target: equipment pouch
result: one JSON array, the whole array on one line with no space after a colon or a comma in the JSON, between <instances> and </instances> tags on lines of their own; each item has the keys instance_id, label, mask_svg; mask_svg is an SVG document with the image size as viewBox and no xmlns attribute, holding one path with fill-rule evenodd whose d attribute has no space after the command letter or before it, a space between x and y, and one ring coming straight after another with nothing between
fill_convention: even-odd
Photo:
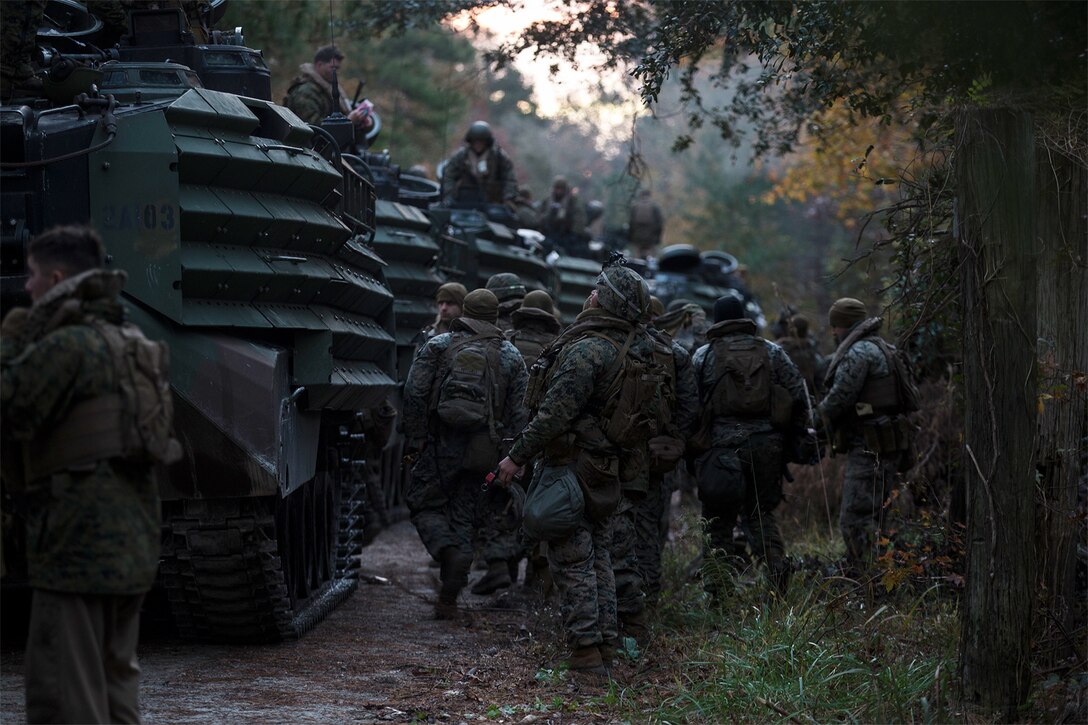
<instances>
[{"instance_id":1,"label":"equipment pouch","mask_svg":"<svg viewBox=\"0 0 1088 725\"><path fill-rule=\"evenodd\" d=\"M663 474L672 471L684 453L684 440L667 435L661 435L649 440L650 462L650 472L656 474Z\"/></svg>"},{"instance_id":2,"label":"equipment pouch","mask_svg":"<svg viewBox=\"0 0 1088 725\"><path fill-rule=\"evenodd\" d=\"M741 463L734 450L723 448L715 448L702 456L697 462L697 476L698 492L700 501L711 506L720 507L743 503L746 485Z\"/></svg>"},{"instance_id":3,"label":"equipment pouch","mask_svg":"<svg viewBox=\"0 0 1088 725\"><path fill-rule=\"evenodd\" d=\"M498 447L491 437L488 430L473 432L466 445L462 467L464 471L477 471L484 472L492 470L498 460Z\"/></svg>"},{"instance_id":4,"label":"equipment pouch","mask_svg":"<svg viewBox=\"0 0 1088 725\"><path fill-rule=\"evenodd\" d=\"M578 482L581 486L585 501L585 514L591 521L603 521L614 512L620 501L621 493L618 457L582 449L575 460L574 467Z\"/></svg>"}]
</instances>

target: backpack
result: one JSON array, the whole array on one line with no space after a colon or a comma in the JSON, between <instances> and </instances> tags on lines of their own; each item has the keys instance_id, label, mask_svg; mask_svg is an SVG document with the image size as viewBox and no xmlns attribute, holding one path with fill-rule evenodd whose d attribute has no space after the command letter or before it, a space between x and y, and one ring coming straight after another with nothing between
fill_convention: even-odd
<instances>
[{"instance_id":1,"label":"backpack","mask_svg":"<svg viewBox=\"0 0 1088 725\"><path fill-rule=\"evenodd\" d=\"M173 437L173 402L169 381L169 353L166 344L147 339L138 327L130 323L115 325L95 320L91 324L106 342L117 372L121 399L121 429L122 457L154 464L172 464L182 458L181 444Z\"/></svg>"},{"instance_id":2,"label":"backpack","mask_svg":"<svg viewBox=\"0 0 1088 725\"><path fill-rule=\"evenodd\" d=\"M474 334L452 343L445 351L445 356L449 363L448 371L438 387L433 407L442 423L451 427L463 430L488 429L493 439L497 439L495 413L496 406L493 375L499 364L496 341L502 339L497 331L493 334Z\"/></svg>"},{"instance_id":3,"label":"backpack","mask_svg":"<svg viewBox=\"0 0 1088 725\"><path fill-rule=\"evenodd\" d=\"M609 441L621 448L631 448L642 445L665 430L671 417L673 387L665 357L672 362L671 350L652 337L653 351L645 357L629 354L638 328L629 333L606 378L612 381L606 393L601 415L602 429ZM615 345L614 341L604 336L599 336Z\"/></svg>"},{"instance_id":4,"label":"backpack","mask_svg":"<svg viewBox=\"0 0 1088 725\"><path fill-rule=\"evenodd\" d=\"M748 336L715 339L712 347L715 357L715 375L719 383L711 400L712 412L716 415L743 417L756 417L767 416L771 413L772 391L769 352L761 339Z\"/></svg>"},{"instance_id":5,"label":"backpack","mask_svg":"<svg viewBox=\"0 0 1088 725\"><path fill-rule=\"evenodd\" d=\"M879 337L874 336L867 339L877 345L885 356L888 362L889 368L895 379L895 390L899 412L905 414L913 413L920 409L920 395L912 374L906 354Z\"/></svg>"}]
</instances>

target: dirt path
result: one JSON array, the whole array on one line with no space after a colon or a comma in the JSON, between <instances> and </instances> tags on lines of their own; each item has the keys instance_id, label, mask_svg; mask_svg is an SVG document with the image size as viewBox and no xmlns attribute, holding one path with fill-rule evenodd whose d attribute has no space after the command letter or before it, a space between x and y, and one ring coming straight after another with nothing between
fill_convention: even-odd
<instances>
[{"instance_id":1,"label":"dirt path","mask_svg":"<svg viewBox=\"0 0 1088 725\"><path fill-rule=\"evenodd\" d=\"M470 615L461 622L435 621L432 616L437 570L427 566L429 558L410 523L403 522L382 533L364 552L361 585L353 597L299 642L270 646L194 646L160 634L143 638L139 652L142 668L141 707L147 723L245 723L463 721L492 718L491 722L568 722L582 720L574 703L605 692L600 683L537 676L558 654L553 611L531 611L531 598L516 593L495 599L465 595L462 603ZM0 721L23 722L23 653L6 648L0 659Z\"/></svg>"}]
</instances>

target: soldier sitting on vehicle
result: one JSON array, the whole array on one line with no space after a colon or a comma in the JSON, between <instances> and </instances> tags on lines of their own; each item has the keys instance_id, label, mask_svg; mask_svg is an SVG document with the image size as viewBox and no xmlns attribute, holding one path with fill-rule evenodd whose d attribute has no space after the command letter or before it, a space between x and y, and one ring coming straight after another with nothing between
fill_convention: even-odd
<instances>
[{"instance_id":1,"label":"soldier sitting on vehicle","mask_svg":"<svg viewBox=\"0 0 1088 725\"><path fill-rule=\"evenodd\" d=\"M126 274L103 269L105 254L100 237L88 227L70 226L51 228L28 244L30 308L13 308L0 327L0 411L2 418L5 486L23 488L27 528L29 580L33 595L25 661L26 711L28 722L138 722L139 669L136 657L141 602L154 581L160 553L160 507L157 468L180 458L182 448L172 437L172 406L165 345L147 340L126 318L119 297Z\"/></svg>"},{"instance_id":2,"label":"soldier sitting on vehicle","mask_svg":"<svg viewBox=\"0 0 1088 725\"><path fill-rule=\"evenodd\" d=\"M333 82L345 56L335 45L328 45L317 49L312 63L304 63L299 67L300 74L292 81L283 104L306 123L318 125L328 116L339 111L355 124L357 131L364 134L373 128L374 122L369 103L361 103L353 109L343 88L338 85L339 107L334 100Z\"/></svg>"},{"instance_id":3,"label":"soldier sitting on vehicle","mask_svg":"<svg viewBox=\"0 0 1088 725\"><path fill-rule=\"evenodd\" d=\"M551 195L539 204L539 229L552 244L569 251L574 249L584 240L586 221L585 208L565 177L557 176L553 182Z\"/></svg>"},{"instance_id":4,"label":"soldier sitting on vehicle","mask_svg":"<svg viewBox=\"0 0 1088 725\"><path fill-rule=\"evenodd\" d=\"M483 121L477 121L470 125L464 139L466 145L459 149L444 163L441 176L442 200L447 206L458 204L479 205L513 203L517 196L517 183L512 161L502 148L497 145L489 124Z\"/></svg>"},{"instance_id":5,"label":"soldier sitting on vehicle","mask_svg":"<svg viewBox=\"0 0 1088 725\"><path fill-rule=\"evenodd\" d=\"M464 298L463 315L452 322L450 332L433 336L417 353L405 383L402 415L408 450L419 453L406 494L413 522L430 555L440 562L441 587L435 613L440 620L455 616L459 592L467 583L476 529L503 521L509 494L497 486L482 491L483 479L500 458L503 441L522 429L528 416L523 402L527 373L520 354L495 325L499 303L492 292L478 288ZM516 537L517 523L510 521L485 537L483 555L489 566L490 587L510 586L508 563L518 550Z\"/></svg>"}]
</instances>

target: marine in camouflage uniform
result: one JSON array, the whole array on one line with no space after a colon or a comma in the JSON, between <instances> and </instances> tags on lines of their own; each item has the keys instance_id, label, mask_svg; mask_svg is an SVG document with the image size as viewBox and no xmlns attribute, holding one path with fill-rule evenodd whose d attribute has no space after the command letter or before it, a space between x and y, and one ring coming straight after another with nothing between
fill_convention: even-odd
<instances>
[{"instance_id":1,"label":"marine in camouflage uniform","mask_svg":"<svg viewBox=\"0 0 1088 725\"><path fill-rule=\"evenodd\" d=\"M758 336L755 322L746 318L743 298L732 289L715 303L715 324L708 330L708 342L695 353L693 360L702 405L713 405L716 399L728 410L727 386L722 379L729 373L719 373L718 349L726 345L737 350L749 342L765 347L771 391L764 410L770 410L776 385L788 393L789 423L774 425L770 412L743 415L729 412L714 413L711 430L712 449L697 459L698 485L708 543L704 556L704 585L710 593L717 595L722 566L739 566L732 552L734 526L739 515L741 525L754 555L767 564L772 583L781 594L788 582L789 566L773 511L782 500L782 479L787 457L788 431L806 429L809 404L803 381L797 369L781 347Z\"/></svg>"},{"instance_id":2,"label":"marine in camouflage uniform","mask_svg":"<svg viewBox=\"0 0 1088 725\"><path fill-rule=\"evenodd\" d=\"M36 46L36 34L42 24L46 0L10 0L3 3L3 9L0 13L0 24L2 39L0 43L0 93L6 99L16 88L33 93L42 90L42 81L31 62L32 56Z\"/></svg>"},{"instance_id":3,"label":"marine in camouflage uniform","mask_svg":"<svg viewBox=\"0 0 1088 725\"><path fill-rule=\"evenodd\" d=\"M635 532L635 551L642 580L642 588L649 605L656 605L661 589L661 561L668 530L671 498L675 485L674 479L678 468L686 469L685 465L677 458L672 469L661 473L662 465L657 461L658 453L651 442L651 467L648 490L637 506L634 524ZM682 446L698 416L699 401L697 382L691 356L684 348L651 325L651 331L663 337L672 350L675 375L675 400L669 436L679 441L681 450L674 451L668 458L682 452Z\"/></svg>"},{"instance_id":4,"label":"marine in camouflage uniform","mask_svg":"<svg viewBox=\"0 0 1088 725\"><path fill-rule=\"evenodd\" d=\"M531 368L542 352L555 338L560 332L561 326L555 311L553 300L547 292L536 290L525 295L520 307L511 313L511 329L506 331L507 337L521 353L527 368Z\"/></svg>"},{"instance_id":5,"label":"marine in camouflage uniform","mask_svg":"<svg viewBox=\"0 0 1088 725\"><path fill-rule=\"evenodd\" d=\"M309 124L320 125L324 118L338 111L351 119L359 131L365 132L372 128L374 122L367 109L363 105L353 109L347 95L342 86L338 86L339 96L339 108L335 103L332 82L345 55L334 46L324 46L316 51L313 62L301 64L298 75L293 79L283 103L303 121Z\"/></svg>"},{"instance_id":6,"label":"marine in camouflage uniform","mask_svg":"<svg viewBox=\"0 0 1088 725\"><path fill-rule=\"evenodd\" d=\"M118 298L125 275L98 269L104 256L98 236L83 227L64 227L44 233L29 246L30 277L26 286L34 303L29 312L17 307L5 318L0 335L0 408L4 434L5 486L25 485L29 582L34 592L26 654L26 711L29 722L139 722L136 648L141 601L153 583L160 553L160 501L155 472L148 464L118 457L59 468L58 446L69 446L70 436L59 442L53 434L85 405L120 392L120 376L104 337L89 323L120 324L125 316Z\"/></svg>"},{"instance_id":7,"label":"marine in camouflage uniform","mask_svg":"<svg viewBox=\"0 0 1088 725\"><path fill-rule=\"evenodd\" d=\"M847 454L840 515L840 526L850 566L858 573L871 563L877 532L883 524L884 504L902 462L903 452L882 454L866 441L857 408L868 406L870 415L884 413L894 420L898 414L893 405L882 405L873 395L873 384L889 380L893 371L881 347L888 344L878 337L882 319L867 317L864 304L853 298L842 298L834 303L829 312L829 323L839 345L832 359L824 383L828 392L818 407L820 415L832 427L834 452Z\"/></svg>"},{"instance_id":8,"label":"marine in camouflage uniform","mask_svg":"<svg viewBox=\"0 0 1088 725\"><path fill-rule=\"evenodd\" d=\"M809 324L807 318L799 314L791 314L785 322L783 335L776 340L777 344L785 350L800 372L811 395L816 396L822 386L822 373L825 373L826 364L819 352L815 340L809 336Z\"/></svg>"},{"instance_id":9,"label":"marine in camouflage uniform","mask_svg":"<svg viewBox=\"0 0 1088 725\"><path fill-rule=\"evenodd\" d=\"M436 292L435 299L438 311L434 322L423 329L417 338L417 342L423 343L437 335L449 332L452 321L462 315L462 307L464 299L467 294L467 290L464 285L454 282L441 285Z\"/></svg>"},{"instance_id":10,"label":"marine in camouflage uniform","mask_svg":"<svg viewBox=\"0 0 1088 725\"><path fill-rule=\"evenodd\" d=\"M444 204L514 204L518 196L517 181L512 161L502 148L497 145L490 127L486 122L476 121L470 126L464 138L465 146L457 150L444 164L441 176L441 191Z\"/></svg>"},{"instance_id":11,"label":"marine in camouflage uniform","mask_svg":"<svg viewBox=\"0 0 1088 725\"><path fill-rule=\"evenodd\" d=\"M499 464L500 479L508 482L516 470L542 454L544 466L573 466L587 499L587 512L580 526L569 537L549 542L549 566L561 595L561 607L568 644L572 649L570 668L602 673L611 661L618 641L615 580L610 555L615 507L620 499L620 463L645 466L645 456L636 451L620 450L604 436L600 411L606 407L612 372L627 339L631 339L628 355L648 359L653 356L654 343L639 323L647 309L649 296L644 279L625 267L612 267L602 272L584 310L555 344L561 347L548 375L546 390L531 421L512 446L509 457ZM628 477L646 476L646 470L634 469Z\"/></svg>"},{"instance_id":12,"label":"marine in camouflage uniform","mask_svg":"<svg viewBox=\"0 0 1088 725\"><path fill-rule=\"evenodd\" d=\"M513 273L497 273L488 279L485 287L494 293L499 301L498 319L496 324L504 333L513 329L513 312L521 307L523 299L526 295L526 288L519 276Z\"/></svg>"},{"instance_id":13,"label":"marine in camouflage uniform","mask_svg":"<svg viewBox=\"0 0 1088 725\"><path fill-rule=\"evenodd\" d=\"M523 401L527 374L520 354L494 326L498 304L492 292L476 290L465 297L462 317L453 321L450 332L435 336L419 349L405 383L402 416L408 450L421 451L412 473L406 497L414 525L429 553L441 563L442 586L435 615L444 619L455 614L457 596L466 583L472 559L475 530L481 526L494 526L498 520L507 523L486 537L482 553L490 568L506 570L508 560L517 549L516 524L505 512L509 495L496 486L482 491L484 477L498 459L498 447L490 464L466 471L464 464L472 433L443 424L434 412L435 394L450 372L452 359L444 353L450 346L475 336L489 336L498 348L498 368L490 371L494 397L492 413L499 438L509 438L524 427L527 417Z\"/></svg>"}]
</instances>

